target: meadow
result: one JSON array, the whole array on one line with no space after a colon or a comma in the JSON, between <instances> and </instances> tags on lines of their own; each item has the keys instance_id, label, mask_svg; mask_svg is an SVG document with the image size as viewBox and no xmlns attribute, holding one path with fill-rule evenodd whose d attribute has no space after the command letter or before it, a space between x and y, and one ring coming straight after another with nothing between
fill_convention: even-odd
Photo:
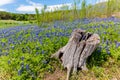
<instances>
[{"instance_id":1,"label":"meadow","mask_svg":"<svg viewBox=\"0 0 120 80\"><path fill-rule=\"evenodd\" d=\"M81 0L74 0L73 4L72 9L68 9L68 6L63 5L63 6L61 10L57 10L53 12L46 12L46 8L44 5L44 7L40 12L37 8L35 9L36 13L37 14L18 14L6 12L0 12L0 80L65 80L66 76L66 71L58 60L54 58L51 58L51 55L56 52L59 48L63 47L68 41L71 34L74 29L82 29L92 33L96 33L99 34L100 38L100 43L98 47L97 48L87 60L87 66L89 70L90 71L79 71L77 75L71 74L70 80L120 80L120 20L119 15L115 15L115 11L118 14L120 10L119 5L120 1L116 0L108 0L108 2L97 3L95 4L90 5L86 4L87 0L83 0L80 2Z\"/></svg>"},{"instance_id":2,"label":"meadow","mask_svg":"<svg viewBox=\"0 0 120 80\"><path fill-rule=\"evenodd\" d=\"M74 75L71 76L71 80L100 80L111 80L115 79L119 80L120 78L120 31L120 19L118 18L112 17L108 17L110 18L100 18L86 19L88 18L82 19L78 19L71 22L72 21L55 21L52 23L48 23L44 24L39 27L30 25L26 26L19 26L0 29L0 79L3 80L51 80L46 78L47 74L56 76L58 74L54 74L56 69L63 72L59 73L63 75L59 77L60 80L64 80L64 78L66 75L62 67L59 62L55 59L50 58L51 54L55 53L58 49L66 44L72 31L75 29L83 29L90 32L99 34L101 39L101 43L100 44L94 53L89 58L87 62L87 67L89 68L89 72L82 72L80 71L78 75L74 76ZM64 72L64 74L61 73ZM56 80L58 79L53 79Z\"/></svg>"},{"instance_id":3,"label":"meadow","mask_svg":"<svg viewBox=\"0 0 120 80\"><path fill-rule=\"evenodd\" d=\"M22 21L10 20L0 20L0 28L6 28L18 26L25 26L29 24L29 25L33 25L28 21Z\"/></svg>"}]
</instances>

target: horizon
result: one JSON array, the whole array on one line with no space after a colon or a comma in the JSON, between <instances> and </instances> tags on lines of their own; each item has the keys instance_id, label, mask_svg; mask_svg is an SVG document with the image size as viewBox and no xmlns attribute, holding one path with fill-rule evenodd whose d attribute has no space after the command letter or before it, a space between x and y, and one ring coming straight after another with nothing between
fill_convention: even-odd
<instances>
[{"instance_id":1,"label":"horizon","mask_svg":"<svg viewBox=\"0 0 120 80\"><path fill-rule=\"evenodd\" d=\"M26 13L29 14L34 14L35 12L35 8L39 8L38 9L40 12L43 8L45 4L47 6L46 11L49 12L57 10L55 9L60 10L61 9L63 5L68 6L68 9L71 9L73 5L74 1L75 0L3 0L5 1L2 0L2 2L0 2L0 11L3 11L15 13L26 14ZM87 4L93 4L101 2L104 2L108 0L93 0L89 1L91 0L86 0Z\"/></svg>"}]
</instances>

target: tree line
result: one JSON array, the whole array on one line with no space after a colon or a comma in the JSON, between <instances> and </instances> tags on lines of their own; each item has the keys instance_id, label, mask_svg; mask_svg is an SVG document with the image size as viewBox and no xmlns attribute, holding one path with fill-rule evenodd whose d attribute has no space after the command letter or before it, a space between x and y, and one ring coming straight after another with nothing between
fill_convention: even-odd
<instances>
[{"instance_id":1,"label":"tree line","mask_svg":"<svg viewBox=\"0 0 120 80\"><path fill-rule=\"evenodd\" d=\"M4 11L0 11L0 20L13 20L22 21L35 20L35 14L20 14L7 12Z\"/></svg>"}]
</instances>

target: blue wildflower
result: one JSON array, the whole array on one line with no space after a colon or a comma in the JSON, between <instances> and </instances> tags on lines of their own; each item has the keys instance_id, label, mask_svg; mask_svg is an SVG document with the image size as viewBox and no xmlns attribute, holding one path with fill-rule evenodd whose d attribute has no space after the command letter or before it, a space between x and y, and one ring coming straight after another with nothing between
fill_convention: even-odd
<instances>
[{"instance_id":1,"label":"blue wildflower","mask_svg":"<svg viewBox=\"0 0 120 80\"><path fill-rule=\"evenodd\" d=\"M98 52L100 53L102 49L101 45L100 47L99 45Z\"/></svg>"},{"instance_id":2,"label":"blue wildflower","mask_svg":"<svg viewBox=\"0 0 120 80\"><path fill-rule=\"evenodd\" d=\"M26 65L26 69L28 72L29 69L29 65L27 63Z\"/></svg>"},{"instance_id":3,"label":"blue wildflower","mask_svg":"<svg viewBox=\"0 0 120 80\"><path fill-rule=\"evenodd\" d=\"M21 69L25 68L24 67L24 62L23 62L19 65L21 65Z\"/></svg>"},{"instance_id":4,"label":"blue wildflower","mask_svg":"<svg viewBox=\"0 0 120 80\"><path fill-rule=\"evenodd\" d=\"M107 54L110 54L110 51L107 51Z\"/></svg>"},{"instance_id":5,"label":"blue wildflower","mask_svg":"<svg viewBox=\"0 0 120 80\"><path fill-rule=\"evenodd\" d=\"M104 34L107 34L107 32L104 32Z\"/></svg>"},{"instance_id":6,"label":"blue wildflower","mask_svg":"<svg viewBox=\"0 0 120 80\"><path fill-rule=\"evenodd\" d=\"M120 47L120 42L117 42L116 44L116 48Z\"/></svg>"},{"instance_id":7,"label":"blue wildflower","mask_svg":"<svg viewBox=\"0 0 120 80\"><path fill-rule=\"evenodd\" d=\"M57 28L56 24L55 26L54 24L54 28Z\"/></svg>"},{"instance_id":8,"label":"blue wildflower","mask_svg":"<svg viewBox=\"0 0 120 80\"><path fill-rule=\"evenodd\" d=\"M106 41L106 45L109 45L109 41L107 39Z\"/></svg>"},{"instance_id":9,"label":"blue wildflower","mask_svg":"<svg viewBox=\"0 0 120 80\"><path fill-rule=\"evenodd\" d=\"M5 45L5 43L1 43L2 45L3 48Z\"/></svg>"},{"instance_id":10,"label":"blue wildflower","mask_svg":"<svg viewBox=\"0 0 120 80\"><path fill-rule=\"evenodd\" d=\"M14 50L14 46L11 46L12 50Z\"/></svg>"},{"instance_id":11,"label":"blue wildflower","mask_svg":"<svg viewBox=\"0 0 120 80\"><path fill-rule=\"evenodd\" d=\"M110 54L110 50L109 47L106 47L106 53L109 54Z\"/></svg>"},{"instance_id":12,"label":"blue wildflower","mask_svg":"<svg viewBox=\"0 0 120 80\"><path fill-rule=\"evenodd\" d=\"M24 57L22 55L21 60L24 60Z\"/></svg>"},{"instance_id":13,"label":"blue wildflower","mask_svg":"<svg viewBox=\"0 0 120 80\"><path fill-rule=\"evenodd\" d=\"M40 52L36 52L36 55L40 54L38 53Z\"/></svg>"},{"instance_id":14,"label":"blue wildflower","mask_svg":"<svg viewBox=\"0 0 120 80\"><path fill-rule=\"evenodd\" d=\"M19 69L18 72L19 77L22 73L22 69Z\"/></svg>"},{"instance_id":15,"label":"blue wildflower","mask_svg":"<svg viewBox=\"0 0 120 80\"><path fill-rule=\"evenodd\" d=\"M49 39L50 35L49 32L48 34L47 32L46 35Z\"/></svg>"},{"instance_id":16,"label":"blue wildflower","mask_svg":"<svg viewBox=\"0 0 120 80\"><path fill-rule=\"evenodd\" d=\"M44 54L44 50L42 50L42 54Z\"/></svg>"},{"instance_id":17,"label":"blue wildflower","mask_svg":"<svg viewBox=\"0 0 120 80\"><path fill-rule=\"evenodd\" d=\"M8 60L8 64L11 64L11 62L12 61Z\"/></svg>"}]
</instances>

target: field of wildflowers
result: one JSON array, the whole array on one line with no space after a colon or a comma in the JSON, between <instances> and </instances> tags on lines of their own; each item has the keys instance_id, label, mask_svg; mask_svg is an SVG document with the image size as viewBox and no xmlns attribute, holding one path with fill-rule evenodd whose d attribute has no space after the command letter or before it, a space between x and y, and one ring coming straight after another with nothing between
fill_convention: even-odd
<instances>
[{"instance_id":1,"label":"field of wildflowers","mask_svg":"<svg viewBox=\"0 0 120 80\"><path fill-rule=\"evenodd\" d=\"M117 79L120 79L120 23L120 19L113 17L109 17L111 18L100 18L86 19L88 18L75 20L71 22L67 21L56 21L52 23L45 23L40 26L41 27L33 26L20 26L12 27L4 29L0 29L0 80L43 80L45 76L45 72L49 72L50 74L54 73L56 67L52 65L58 63L59 62L55 60L50 58L51 54L52 54L57 51L60 47L64 46L67 42L71 33L74 29L80 28L86 30L90 32L99 34L101 38L101 42L100 44L94 53L90 56L88 60L87 65L90 70L94 72L95 78L99 80L109 80L113 78L113 74L106 74L107 78L102 79L99 77L103 77L105 73L104 74L105 69L104 68L115 66L118 68L118 77L114 77ZM74 79L72 75L71 80L73 80ZM114 73L114 68L113 71ZM91 79L86 79L89 80Z\"/></svg>"}]
</instances>

